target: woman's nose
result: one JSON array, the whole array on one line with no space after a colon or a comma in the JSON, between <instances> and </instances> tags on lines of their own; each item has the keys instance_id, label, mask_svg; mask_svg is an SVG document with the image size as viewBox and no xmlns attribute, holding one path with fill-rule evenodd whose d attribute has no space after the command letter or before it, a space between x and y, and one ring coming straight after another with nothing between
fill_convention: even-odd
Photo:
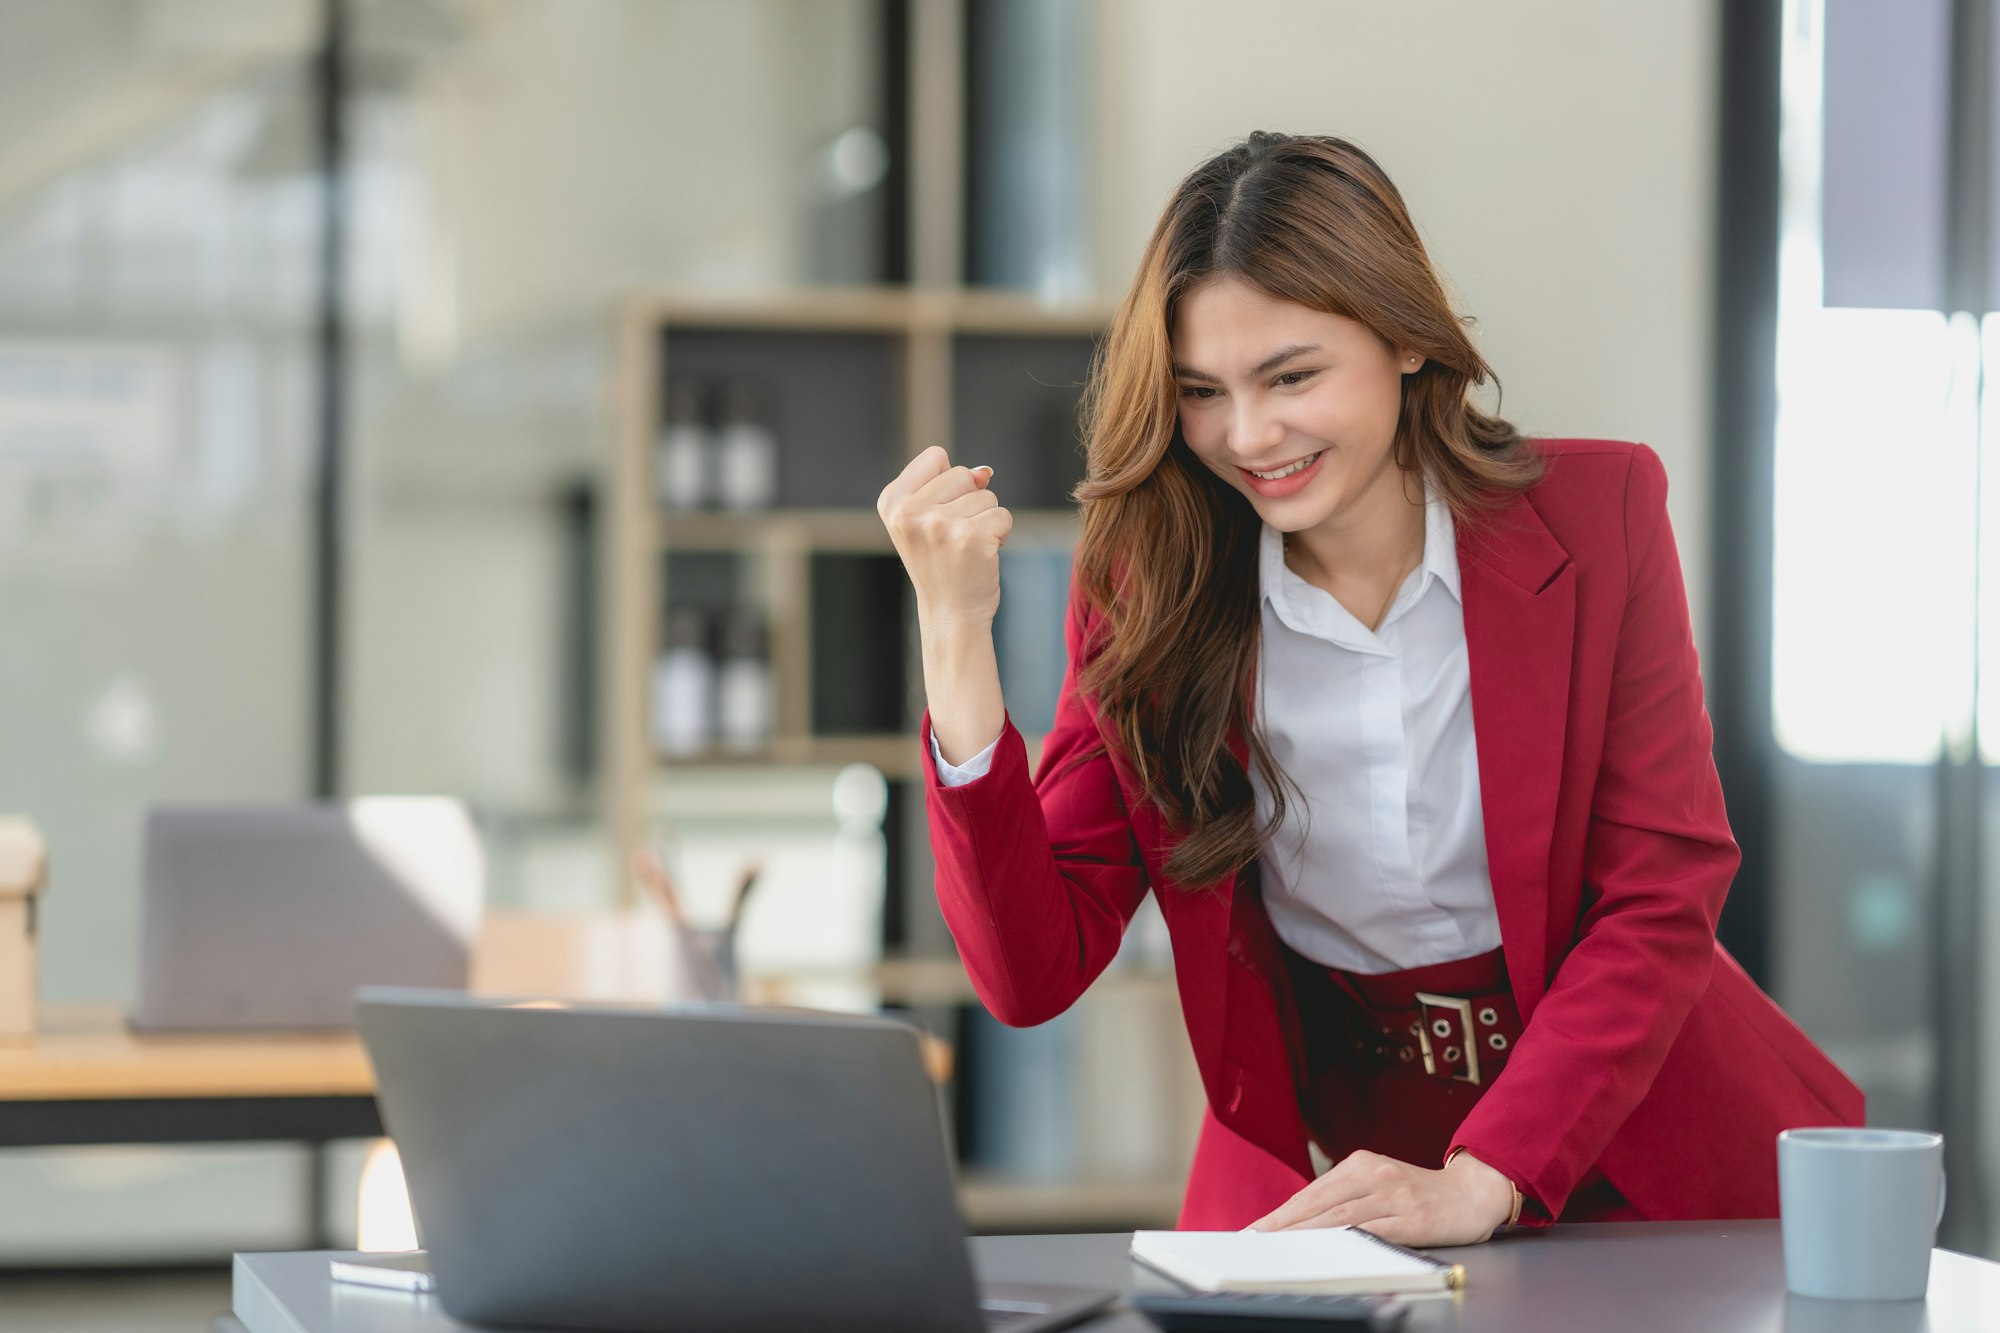
<instances>
[{"instance_id":1,"label":"woman's nose","mask_svg":"<svg viewBox=\"0 0 2000 1333\"><path fill-rule=\"evenodd\" d=\"M1262 405L1246 398L1239 398L1232 416L1230 444L1234 452L1244 455L1253 455L1282 443L1286 434L1284 424Z\"/></svg>"}]
</instances>

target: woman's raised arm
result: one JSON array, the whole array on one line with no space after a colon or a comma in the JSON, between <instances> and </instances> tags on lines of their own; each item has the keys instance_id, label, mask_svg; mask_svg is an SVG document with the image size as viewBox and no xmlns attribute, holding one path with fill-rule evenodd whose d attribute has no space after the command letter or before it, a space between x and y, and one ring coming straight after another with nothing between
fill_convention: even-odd
<instances>
[{"instance_id":1,"label":"woman's raised arm","mask_svg":"<svg viewBox=\"0 0 2000 1333\"><path fill-rule=\"evenodd\" d=\"M1012 527L1012 517L989 488L991 469L952 466L944 449L934 446L921 453L881 493L877 508L912 583L918 615L926 691L933 733L947 763L962 764L998 738L1006 721L992 629L1000 595L999 554Z\"/></svg>"},{"instance_id":2,"label":"woman's raised arm","mask_svg":"<svg viewBox=\"0 0 2000 1333\"><path fill-rule=\"evenodd\" d=\"M927 807L940 905L979 995L996 1017L1014 1026L1040 1023L1064 1011L1115 956L1124 929L1148 887L1116 773L1076 681L1086 642L1081 608L1073 595L1067 625L1068 668L1037 776L1030 778L1022 736L1007 722L991 628L999 599L999 554L1012 520L986 487L991 470L952 467L942 448L920 454L883 493L878 506L916 590L929 708L923 739ZM934 759L961 767L991 745L990 770L954 786L941 780Z\"/></svg>"}]
</instances>

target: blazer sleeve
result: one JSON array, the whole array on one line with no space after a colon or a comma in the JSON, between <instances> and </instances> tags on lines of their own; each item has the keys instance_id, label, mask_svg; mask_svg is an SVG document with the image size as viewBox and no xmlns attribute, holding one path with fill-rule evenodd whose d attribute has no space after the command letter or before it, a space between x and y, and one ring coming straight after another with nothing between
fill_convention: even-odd
<instances>
[{"instance_id":1,"label":"blazer sleeve","mask_svg":"<svg viewBox=\"0 0 2000 1333\"><path fill-rule=\"evenodd\" d=\"M1551 1221L1651 1086L1691 1009L1711 979L1717 919L1740 857L1727 823L1676 547L1666 513L1666 477L1658 457L1643 447L1634 452L1624 494L1628 591L1615 653L1600 767L1592 796L1584 856L1583 907L1575 939L1500 1076L1464 1120L1453 1142L1512 1178L1543 1212L1523 1214L1530 1224Z\"/></svg>"},{"instance_id":2,"label":"blazer sleeve","mask_svg":"<svg viewBox=\"0 0 2000 1333\"><path fill-rule=\"evenodd\" d=\"M1073 587L1066 629L1069 665L1036 776L1030 778L1022 736L1008 718L987 773L963 785L945 788L938 779L927 712L921 734L929 825L940 905L978 995L995 1017L1012 1026L1029 1026L1049 1020L1068 1008L1115 956L1125 928L1149 886L1118 778L1100 735L1094 710L1076 688L1088 641L1086 603Z\"/></svg>"}]
</instances>

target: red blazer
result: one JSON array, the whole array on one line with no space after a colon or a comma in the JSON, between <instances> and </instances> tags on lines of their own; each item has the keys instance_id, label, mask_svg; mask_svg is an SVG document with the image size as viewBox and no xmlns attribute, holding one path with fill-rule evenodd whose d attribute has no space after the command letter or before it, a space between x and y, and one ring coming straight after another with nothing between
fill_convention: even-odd
<instances>
[{"instance_id":1,"label":"red blazer","mask_svg":"<svg viewBox=\"0 0 2000 1333\"><path fill-rule=\"evenodd\" d=\"M1776 1216L1775 1135L1788 1126L1861 1123L1863 1096L1716 943L1715 923L1740 857L1726 820L1659 458L1644 445L1542 440L1546 477L1486 521L1458 525L1462 603L1489 868L1510 980L1526 1028L1504 1067L1453 1139L1509 1176L1554 1216L1593 1164L1648 1219ZM1156 889L1171 934L1178 993L1209 1104L1180 1219L1183 1227L1237 1229L1273 1208L1310 1180L1306 1130L1296 1100L1287 1034L1288 983L1252 874L1192 893L1161 873L1177 839L1104 743L1091 705L1074 686L1095 616L1074 598L1067 627L1071 669L1033 781L1019 734L1009 722L988 775L955 789L940 786L923 738L939 901L980 997L1003 1023L1034 1025L1065 1011L1107 964L1148 887ZM1336 1161L1356 1144L1322 1143Z\"/></svg>"}]
</instances>

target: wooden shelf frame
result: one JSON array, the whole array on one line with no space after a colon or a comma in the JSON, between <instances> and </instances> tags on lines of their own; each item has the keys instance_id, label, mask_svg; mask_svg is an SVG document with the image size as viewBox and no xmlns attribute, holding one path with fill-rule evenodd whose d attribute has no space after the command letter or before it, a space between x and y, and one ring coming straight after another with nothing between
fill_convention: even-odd
<instances>
[{"instance_id":1,"label":"wooden shelf frame","mask_svg":"<svg viewBox=\"0 0 2000 1333\"><path fill-rule=\"evenodd\" d=\"M896 441L888 462L906 461L935 442L951 447L954 341L967 336L1094 337L1109 324L1113 307L1103 303L1051 306L1011 294L950 288L828 288L749 299L698 293L639 292L626 299L617 310L610 410L615 426L601 558L605 592L603 607L600 797L620 876L621 901L636 900L629 858L646 840L650 785L662 762L652 744L647 681L659 644L663 554L706 550L755 554L762 565L777 702L777 741L753 755L714 753L691 762L871 762L895 777L914 777L919 763L913 739L893 736L811 736L809 561L815 553L891 554L892 546L871 508L783 508L757 514L665 512L655 502L653 451L662 415L667 372L664 335L671 330L878 335L893 340L900 358ZM1016 540L1037 544L1073 543L1078 526L1073 510L1019 510Z\"/></svg>"},{"instance_id":2,"label":"wooden shelf frame","mask_svg":"<svg viewBox=\"0 0 2000 1333\"><path fill-rule=\"evenodd\" d=\"M706 551L783 554L792 551L892 554L894 545L878 516L871 511L845 508L818 509L785 509L755 516L719 512L661 513L655 515L655 545L659 553ZM1074 511L1043 509L1017 510L1009 549L1025 544L1071 546L1077 536L1078 520Z\"/></svg>"},{"instance_id":3,"label":"wooden shelf frame","mask_svg":"<svg viewBox=\"0 0 2000 1333\"><path fill-rule=\"evenodd\" d=\"M721 769L770 764L783 764L837 767L860 762L880 769L889 780L916 780L922 776L920 738L914 733L905 734L803 735L789 734L776 736L769 745L753 751L735 751L720 747L689 755L657 756L654 773L665 767ZM1024 733L1023 741L1031 771L1038 763L1044 736Z\"/></svg>"}]
</instances>

